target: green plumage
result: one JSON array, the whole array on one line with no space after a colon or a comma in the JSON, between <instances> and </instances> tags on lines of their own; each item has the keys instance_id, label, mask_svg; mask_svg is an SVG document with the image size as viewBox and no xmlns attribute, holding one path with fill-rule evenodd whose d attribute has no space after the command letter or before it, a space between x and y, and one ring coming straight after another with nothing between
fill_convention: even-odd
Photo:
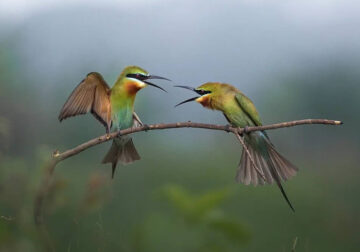
<instances>
[{"instance_id":1,"label":"green plumage","mask_svg":"<svg viewBox=\"0 0 360 252\"><path fill-rule=\"evenodd\" d=\"M292 210L294 210L280 182L288 179L296 174L297 168L278 153L270 141L266 133L257 131L245 135L246 150L243 151L236 177L237 181L246 184L262 185L266 183L272 184L274 181L278 185L284 197ZM258 113L252 101L240 91L234 87L228 84L210 82L204 84L193 90L202 96L193 99L207 108L218 110L222 112L230 124L237 127L245 128L249 126L261 126L262 124ZM190 89L189 87L184 87Z\"/></svg>"},{"instance_id":2,"label":"green plumage","mask_svg":"<svg viewBox=\"0 0 360 252\"><path fill-rule=\"evenodd\" d=\"M111 90L110 98L111 110L112 130L117 131L132 127L134 123L134 103L137 91L146 86L138 80L126 77L130 74L137 74L147 76L147 72L139 67L135 66L130 66L125 68L119 77ZM141 159L137 151L130 136L119 136L118 138L114 139L111 147L102 162L105 163L112 163L112 177L114 176L115 170L119 160L122 164L129 164Z\"/></svg>"},{"instance_id":3,"label":"green plumage","mask_svg":"<svg viewBox=\"0 0 360 252\"><path fill-rule=\"evenodd\" d=\"M142 123L134 111L134 103L137 92L141 89L149 85L165 90L147 80L152 79L167 79L163 77L150 75L146 71L139 67L135 66L129 66L124 69L111 89L100 74L96 72L89 73L86 77L73 91L64 105L59 115L59 120L61 121L69 117L87 113L89 112L106 127L107 134L111 130L116 131L132 127ZM112 163L112 176L114 176L116 166L119 161L124 164L128 164L140 159L135 147L131 138L127 136L119 137L114 139L111 147L103 160L103 163Z\"/></svg>"},{"instance_id":4,"label":"green plumage","mask_svg":"<svg viewBox=\"0 0 360 252\"><path fill-rule=\"evenodd\" d=\"M125 68L121 74L118 78L111 90L110 100L111 106L111 111L112 125L113 129L118 130L125 129L133 126L133 122L134 103L137 92L131 88L136 84L136 80L133 80L126 77L129 74L136 74L149 75L146 71L136 66L132 66Z\"/></svg>"}]
</instances>

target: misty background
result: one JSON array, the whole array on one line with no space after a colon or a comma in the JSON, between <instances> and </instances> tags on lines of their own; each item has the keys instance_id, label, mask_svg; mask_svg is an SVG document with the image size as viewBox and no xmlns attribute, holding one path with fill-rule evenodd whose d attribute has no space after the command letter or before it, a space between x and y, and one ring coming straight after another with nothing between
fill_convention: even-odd
<instances>
[{"instance_id":1,"label":"misty background","mask_svg":"<svg viewBox=\"0 0 360 252\"><path fill-rule=\"evenodd\" d=\"M360 99L360 62L359 3L352 1L234 1L105 1L101 4L95 1L1 0L0 5L0 217L0 251L37 251L48 248L49 239L53 250L63 251L291 251L294 239L298 236L297 251L354 251L360 248L357 231L360 224L358 195L360 191L358 162L360 146L358 131ZM91 71L100 72L111 87L122 70L126 65L139 65L151 73L169 78L173 82L157 81L168 93L150 87L138 92L135 109L144 123L187 121L226 124L222 113L203 109L199 104L190 103L174 109L175 104L193 96L192 92L172 87L178 85L197 86L208 81L218 81L233 84L253 100L265 124L309 118L325 118L345 121L343 126L308 125L276 130L268 132L277 149L301 169L297 176L285 183L285 189L296 210L295 215L291 212L276 186L251 187L235 183L234 176L241 153L241 147L232 135L221 132L196 129L183 129L141 132L132 137L143 160L127 166L118 167L114 180L110 179L111 167L100 163L110 144L98 145L57 165L51 190L46 202L46 221L49 237L45 237L33 223L33 204L46 164L54 150L63 151L104 133L104 127L90 115L70 119L60 123L57 118L60 109L75 86Z\"/></svg>"}]
</instances>

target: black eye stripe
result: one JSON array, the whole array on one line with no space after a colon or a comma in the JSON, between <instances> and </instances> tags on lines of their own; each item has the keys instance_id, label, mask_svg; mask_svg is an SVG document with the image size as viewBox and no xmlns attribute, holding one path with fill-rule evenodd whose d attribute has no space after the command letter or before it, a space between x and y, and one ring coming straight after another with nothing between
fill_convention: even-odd
<instances>
[{"instance_id":1,"label":"black eye stripe","mask_svg":"<svg viewBox=\"0 0 360 252\"><path fill-rule=\"evenodd\" d=\"M126 77L130 78L134 78L140 80L145 80L149 77L148 76L141 74L127 74Z\"/></svg>"},{"instance_id":2,"label":"black eye stripe","mask_svg":"<svg viewBox=\"0 0 360 252\"><path fill-rule=\"evenodd\" d=\"M199 95L203 95L211 93L211 91L209 91L198 89L200 90L195 90L197 94L198 93Z\"/></svg>"}]
</instances>

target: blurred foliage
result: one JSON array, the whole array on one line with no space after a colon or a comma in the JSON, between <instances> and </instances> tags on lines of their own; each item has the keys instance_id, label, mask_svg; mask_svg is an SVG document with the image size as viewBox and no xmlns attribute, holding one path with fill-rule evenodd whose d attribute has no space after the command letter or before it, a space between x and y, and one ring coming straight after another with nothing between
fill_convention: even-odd
<instances>
[{"instance_id":1,"label":"blurred foliage","mask_svg":"<svg viewBox=\"0 0 360 252\"><path fill-rule=\"evenodd\" d=\"M4 138L8 138L10 134L10 123L6 118L0 117L0 137Z\"/></svg>"},{"instance_id":2,"label":"blurred foliage","mask_svg":"<svg viewBox=\"0 0 360 252\"><path fill-rule=\"evenodd\" d=\"M355 250L359 245L355 229L360 223L358 213L360 206L354 198L360 191L356 178L360 175L357 168L359 145L357 130L358 117L352 116L359 102L358 96L357 75L338 66L336 75L333 68L325 69L318 75L311 71L304 74L280 79L259 103L265 122L317 117L342 119L346 123L340 128L314 126L270 132L271 137L280 150L286 146L288 155L302 168L299 176L285 185L297 211L295 215L290 214L276 187L260 187L255 189L234 184L232 179L239 156L238 146L221 135L209 139L205 149L203 140L194 143L189 147L162 140L157 132L136 139L144 160L128 167L122 167L114 180L110 181L110 168L98 163L107 146L95 148L59 165L45 204L46 233L37 228L33 221L33 200L44 171L44 165L54 149L52 145L62 148L82 142L90 136L103 132L100 126L85 132L75 137L47 133L47 127L34 127L29 119L28 126L23 132L17 118L7 110L19 115L26 112L25 108L17 106L3 92L0 126L0 217L0 251L38 251L46 247L47 235L56 251L220 251L290 251L294 237L299 236L297 251L324 251ZM341 99L343 106L337 106L338 83L346 84L346 99ZM32 119L52 118L47 110L44 114L32 115ZM217 145L228 150L220 153L217 149ZM161 159L154 157L155 153L163 155ZM89 117L87 121L94 123L93 119ZM186 160L178 155L188 156ZM285 102L288 106L279 106Z\"/></svg>"},{"instance_id":3,"label":"blurred foliage","mask_svg":"<svg viewBox=\"0 0 360 252\"><path fill-rule=\"evenodd\" d=\"M156 212L150 213L142 225L138 226L135 230L134 245L137 251L158 251L166 248L172 251L221 251L235 249L247 243L250 237L249 231L234 218L228 217L220 207L222 201L229 197L231 193L229 189L212 190L200 195L190 193L181 186L177 185L167 185L156 191L157 199L161 194L175 211ZM161 241L166 244L158 244Z\"/></svg>"},{"instance_id":4,"label":"blurred foliage","mask_svg":"<svg viewBox=\"0 0 360 252\"><path fill-rule=\"evenodd\" d=\"M218 208L223 201L230 196L232 192L229 188L221 189L222 190L209 191L201 195L192 195L183 188L175 185L168 185L163 190L167 199L177 211L180 217L181 217L191 225L200 225L204 224L221 233L232 242L241 244L249 239L249 235L247 229L230 217L226 217L224 212Z\"/></svg>"},{"instance_id":5,"label":"blurred foliage","mask_svg":"<svg viewBox=\"0 0 360 252\"><path fill-rule=\"evenodd\" d=\"M360 222L358 215L360 204L354 199L360 190L357 180L359 173L357 168L359 145L356 125L359 117L352 116L359 102L357 86L351 80L347 85L345 106L337 106L337 83L346 81L333 76L335 70L331 69L318 75L310 71L306 74L285 78L262 98L258 106L263 108L264 121L269 122L314 117L325 117L345 120L345 124L339 128L315 126L269 132L279 150L286 148L289 158L302 167L298 177L285 185L297 212L293 216L283 201L277 188L273 186L253 188L234 184L233 178L240 151L238 146L222 134L209 138L210 132L205 133L208 139L194 142L188 147L171 141L177 133L163 133L167 138L163 141L157 131L150 135L144 134L135 139L144 160L131 166L119 168L119 172L114 180L110 180L110 167L98 164L107 147L97 147L58 165L45 205L45 216L47 233L38 229L33 223L33 200L44 171L44 166L55 146L61 149L80 143L91 136L102 132L91 117L85 119L93 129L79 132L76 137L58 134L39 123L45 118L52 118L48 111L30 117L40 120L35 124L28 120L28 127L22 131L17 117L7 112L11 109L15 113L26 113L25 107L17 106L8 98L2 100L0 156L0 217L0 251L38 251L46 247L47 235L56 251L187 251L290 251L294 237L299 236L297 251L323 251L356 250L359 246L356 229ZM357 75L343 69L341 76L351 76L355 80L360 80ZM312 76L313 84L308 84L304 76ZM219 153L218 146L225 151ZM288 106L279 106L285 102Z\"/></svg>"},{"instance_id":6,"label":"blurred foliage","mask_svg":"<svg viewBox=\"0 0 360 252\"><path fill-rule=\"evenodd\" d=\"M355 55L340 54L330 61L327 55L310 57L298 67L279 68L277 74L267 74L259 60L252 62L260 67L250 71L251 65L244 70L239 65L246 67L255 54L249 51L248 57L233 57L231 46L224 46L216 40L206 39L197 43L202 51L198 51L187 42L188 48L179 51L180 56L164 54L162 60L148 56L152 48L140 46L133 40L127 40L128 46L120 45L129 53L120 57L108 45L102 46L117 58L116 62L109 60L96 42L89 54L81 32L78 47L86 48L78 54L57 47L77 34L67 34L68 27L63 27L64 15L60 12L58 22L68 37L50 24L49 30L42 30L45 20L29 22L0 38L0 252L41 251L49 245L60 251L290 251L297 236L296 251L358 251L360 247L358 234L360 203L357 199L360 192L359 175L360 150L359 127L360 87L359 62ZM231 80L254 100L265 124L303 118L324 118L344 120L342 127L306 126L268 132L277 149L301 168L298 176L284 185L287 192L296 209L296 214L291 213L275 186L249 187L235 184L233 179L240 154L239 146L230 135L219 132L195 130L178 130L136 134L133 138L143 159L130 166L119 167L115 179L110 179L111 167L99 164L108 147L105 143L61 163L57 168L45 202L45 227L35 227L33 216L34 199L43 176L46 163L55 149L64 150L105 132L103 128L90 115L59 124L56 118L60 107L73 88L86 72L101 69L109 82L115 79L120 67L133 56L131 63L145 62L160 73L169 76L161 71L169 59L195 62L186 69L184 62L176 63L171 74L180 81L197 83L208 78ZM175 112L171 109L175 99L179 99L179 92L169 92L168 98L152 99L151 95L141 97L137 106L145 123L193 119L210 122L219 115L219 123L226 123L222 116L194 105ZM226 55L221 49L215 56L202 48L207 40L213 41L228 50ZM32 27L39 28L44 37L54 37L53 44L38 37L25 37L33 32ZM242 77L247 73L259 73L258 79L245 85ZM273 48L272 43L254 44L251 39L244 41L257 51L266 45ZM39 68L32 68L45 46L50 53L44 55ZM277 50L266 56L273 66L273 57L287 46L279 43ZM224 62L218 58L219 54L233 60ZM209 61L208 69L199 67L204 61ZM208 54L219 62L204 59ZM210 69L222 67L216 75ZM169 21L169 30L178 32ZM246 50L236 49L241 56ZM34 47L26 47L29 39ZM137 50L129 49L134 42ZM74 8L74 14L78 18L78 10ZM56 64L58 59L63 59L62 64ZM268 35L274 35L272 26ZM140 30L133 28L134 36ZM169 45L168 50L177 52ZM222 26L217 29L227 32ZM261 34L250 29L250 33ZM154 61L162 62L153 66Z\"/></svg>"}]
</instances>

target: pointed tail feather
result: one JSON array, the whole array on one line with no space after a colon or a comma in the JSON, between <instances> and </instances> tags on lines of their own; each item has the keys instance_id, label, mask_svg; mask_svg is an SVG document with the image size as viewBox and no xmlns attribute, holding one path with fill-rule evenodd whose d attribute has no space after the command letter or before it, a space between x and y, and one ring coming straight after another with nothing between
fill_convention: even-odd
<instances>
[{"instance_id":1,"label":"pointed tail feather","mask_svg":"<svg viewBox=\"0 0 360 252\"><path fill-rule=\"evenodd\" d=\"M279 175L279 173L280 169L276 169L276 167L271 158L270 159L270 171L280 190L284 198L294 213L295 211L295 210L287 196L286 192L285 192L281 183L281 179Z\"/></svg>"},{"instance_id":2,"label":"pointed tail feather","mask_svg":"<svg viewBox=\"0 0 360 252\"><path fill-rule=\"evenodd\" d=\"M294 176L295 176L298 169L280 154L276 151L274 147L265 135L260 132L254 132L246 137L246 146L249 152L243 150L236 176L237 182L247 185L251 184L256 185L272 184L275 181L291 209L295 211L287 196L281 184L281 181L285 181ZM258 169L263 175L263 176L256 170ZM257 168L254 167L253 160ZM251 157L250 159L249 153Z\"/></svg>"},{"instance_id":3,"label":"pointed tail feather","mask_svg":"<svg viewBox=\"0 0 360 252\"><path fill-rule=\"evenodd\" d=\"M104 158L102 162L103 163L112 163L112 179L114 176L115 172L118 161L119 161L123 164L129 164L134 162L138 160L140 160L140 156L137 151L135 147L131 138L125 138L127 139L122 138L124 139L114 139L114 140L110 149Z\"/></svg>"}]
</instances>

